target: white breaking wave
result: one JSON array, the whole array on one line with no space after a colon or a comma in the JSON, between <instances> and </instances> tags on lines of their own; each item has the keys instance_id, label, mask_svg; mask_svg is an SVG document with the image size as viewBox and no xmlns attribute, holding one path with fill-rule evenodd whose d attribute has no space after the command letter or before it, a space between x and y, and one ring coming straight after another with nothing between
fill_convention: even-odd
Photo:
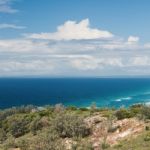
<instances>
[{"instance_id":1,"label":"white breaking wave","mask_svg":"<svg viewBox=\"0 0 150 150\"><path fill-rule=\"evenodd\" d=\"M124 97L122 98L121 98L114 100L118 102L126 100L131 100L133 98L131 97Z\"/></svg>"},{"instance_id":2,"label":"white breaking wave","mask_svg":"<svg viewBox=\"0 0 150 150\"><path fill-rule=\"evenodd\" d=\"M126 97L121 99L125 100L131 100L133 98L131 97Z\"/></svg>"},{"instance_id":3,"label":"white breaking wave","mask_svg":"<svg viewBox=\"0 0 150 150\"><path fill-rule=\"evenodd\" d=\"M117 102L121 101L121 99L117 99L114 101L119 101Z\"/></svg>"},{"instance_id":4,"label":"white breaking wave","mask_svg":"<svg viewBox=\"0 0 150 150\"><path fill-rule=\"evenodd\" d=\"M146 102L145 105L150 106L150 102Z\"/></svg>"}]
</instances>

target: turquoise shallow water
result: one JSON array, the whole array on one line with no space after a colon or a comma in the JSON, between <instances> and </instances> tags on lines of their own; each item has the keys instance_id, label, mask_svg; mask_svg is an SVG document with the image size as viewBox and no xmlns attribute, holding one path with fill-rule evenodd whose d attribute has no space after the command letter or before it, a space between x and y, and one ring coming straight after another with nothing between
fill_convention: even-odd
<instances>
[{"instance_id":1,"label":"turquoise shallow water","mask_svg":"<svg viewBox=\"0 0 150 150\"><path fill-rule=\"evenodd\" d=\"M31 104L39 106L48 105L53 105L57 103L61 103L67 106L70 105L74 105L80 107L86 107L90 106L93 101L100 107L106 106L107 107L117 107L124 106L128 107L129 106L136 103L150 103L150 78L92 78L43 78L35 79L31 78L29 79L22 78L6 79L0 78L0 108L6 108L14 106L28 105Z\"/></svg>"}]
</instances>

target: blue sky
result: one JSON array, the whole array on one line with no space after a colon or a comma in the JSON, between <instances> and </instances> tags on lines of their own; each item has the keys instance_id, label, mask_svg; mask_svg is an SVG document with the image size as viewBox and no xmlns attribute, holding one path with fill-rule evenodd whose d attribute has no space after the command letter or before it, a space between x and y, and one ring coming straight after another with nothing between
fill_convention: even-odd
<instances>
[{"instance_id":1,"label":"blue sky","mask_svg":"<svg viewBox=\"0 0 150 150\"><path fill-rule=\"evenodd\" d=\"M119 76L150 75L150 33L149 29L150 25L150 8L149 10L150 0L82 0L12 0L0 0L0 76L79 76Z\"/></svg>"}]
</instances>

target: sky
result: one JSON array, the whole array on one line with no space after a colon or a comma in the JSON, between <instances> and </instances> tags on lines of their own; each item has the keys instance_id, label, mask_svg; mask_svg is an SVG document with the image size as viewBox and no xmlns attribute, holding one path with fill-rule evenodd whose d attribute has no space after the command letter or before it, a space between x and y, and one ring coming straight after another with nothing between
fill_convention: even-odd
<instances>
[{"instance_id":1,"label":"sky","mask_svg":"<svg viewBox=\"0 0 150 150\"><path fill-rule=\"evenodd\" d=\"M150 19L150 0L0 0L0 77L32 76L53 77L90 77L113 76L150 76Z\"/></svg>"}]
</instances>

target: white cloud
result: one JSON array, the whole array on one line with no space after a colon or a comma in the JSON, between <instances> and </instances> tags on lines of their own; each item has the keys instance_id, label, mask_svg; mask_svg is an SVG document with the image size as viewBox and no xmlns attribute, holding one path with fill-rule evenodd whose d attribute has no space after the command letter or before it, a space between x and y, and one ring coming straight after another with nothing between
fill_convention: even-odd
<instances>
[{"instance_id":1,"label":"white cloud","mask_svg":"<svg viewBox=\"0 0 150 150\"><path fill-rule=\"evenodd\" d=\"M13 6L11 6L12 2L16 1L14 0L0 0L0 12L3 13L15 13L19 10L17 10L11 7Z\"/></svg>"},{"instance_id":2,"label":"white cloud","mask_svg":"<svg viewBox=\"0 0 150 150\"><path fill-rule=\"evenodd\" d=\"M130 44L137 43L138 42L140 38L136 36L129 36L128 39L128 43Z\"/></svg>"},{"instance_id":3,"label":"white cloud","mask_svg":"<svg viewBox=\"0 0 150 150\"><path fill-rule=\"evenodd\" d=\"M23 60L25 61L17 60L9 60L5 61L0 61L0 72L1 72L0 76L3 75L7 76L11 74L11 76L16 75L37 75L48 74L48 73L53 71L54 67L53 62L46 60L45 61L39 60Z\"/></svg>"},{"instance_id":4,"label":"white cloud","mask_svg":"<svg viewBox=\"0 0 150 150\"><path fill-rule=\"evenodd\" d=\"M68 21L66 22L62 25L57 28L57 32L51 33L46 33L34 34L26 35L26 37L36 39L40 39L57 40L80 40L97 39L103 39L112 38L113 36L113 34L109 32L104 30L94 29L90 27L89 19L84 19L78 23L75 21Z\"/></svg>"},{"instance_id":5,"label":"white cloud","mask_svg":"<svg viewBox=\"0 0 150 150\"><path fill-rule=\"evenodd\" d=\"M29 40L23 39L15 39L13 40L0 40L0 52L7 52L11 53L12 52L16 52L21 53L19 52L29 53L34 51L35 52L40 52L49 51L48 42L42 41L41 42Z\"/></svg>"},{"instance_id":6,"label":"white cloud","mask_svg":"<svg viewBox=\"0 0 150 150\"><path fill-rule=\"evenodd\" d=\"M139 37L129 36L128 41L121 37L118 37L108 32L103 31L89 27L89 20L84 20L78 23L74 22L67 22L63 25L59 27L57 32L53 33L47 33L47 36L40 34L34 34L37 36L34 38L27 38L23 37L19 39L6 39L0 40L0 76L13 75L46 75L54 76L56 75L71 76L82 75L80 76L92 75L94 76L120 74L127 75L132 74L146 74L150 68L150 50L149 52L150 45L149 43L145 44L139 44ZM33 37L33 34L29 35Z\"/></svg>"},{"instance_id":7,"label":"white cloud","mask_svg":"<svg viewBox=\"0 0 150 150\"><path fill-rule=\"evenodd\" d=\"M131 65L134 66L150 66L150 58L147 56L137 56L139 57L135 57L131 59Z\"/></svg>"},{"instance_id":8,"label":"white cloud","mask_svg":"<svg viewBox=\"0 0 150 150\"><path fill-rule=\"evenodd\" d=\"M144 43L144 48L148 48L149 50L150 46L150 43L146 43L145 45Z\"/></svg>"},{"instance_id":9,"label":"white cloud","mask_svg":"<svg viewBox=\"0 0 150 150\"><path fill-rule=\"evenodd\" d=\"M99 65L98 64L99 62L95 59L91 58L85 59L77 58L79 59L71 60L71 62L72 66L80 70L92 70L96 69Z\"/></svg>"},{"instance_id":10,"label":"white cloud","mask_svg":"<svg viewBox=\"0 0 150 150\"><path fill-rule=\"evenodd\" d=\"M127 50L132 49L130 50L134 49L134 50L139 48L139 44L138 46L137 43L131 42L130 43L127 41L128 42L124 41L119 41L121 40L117 41L115 38L115 41L109 41L111 42L107 41L106 43L106 41L99 45L99 48L110 50L125 50L129 49Z\"/></svg>"},{"instance_id":11,"label":"white cloud","mask_svg":"<svg viewBox=\"0 0 150 150\"><path fill-rule=\"evenodd\" d=\"M121 67L123 66L121 58L114 58L108 57L110 58L105 57L107 58L103 58L91 57L90 56L86 58L82 58L82 59L80 58L72 60L71 61L72 66L80 70L88 70L103 69L105 67L110 67L114 66L117 67Z\"/></svg>"},{"instance_id":12,"label":"white cloud","mask_svg":"<svg viewBox=\"0 0 150 150\"><path fill-rule=\"evenodd\" d=\"M10 24L2 23L4 24L0 24L0 29L25 29L27 27L23 26L18 26L14 24Z\"/></svg>"}]
</instances>

